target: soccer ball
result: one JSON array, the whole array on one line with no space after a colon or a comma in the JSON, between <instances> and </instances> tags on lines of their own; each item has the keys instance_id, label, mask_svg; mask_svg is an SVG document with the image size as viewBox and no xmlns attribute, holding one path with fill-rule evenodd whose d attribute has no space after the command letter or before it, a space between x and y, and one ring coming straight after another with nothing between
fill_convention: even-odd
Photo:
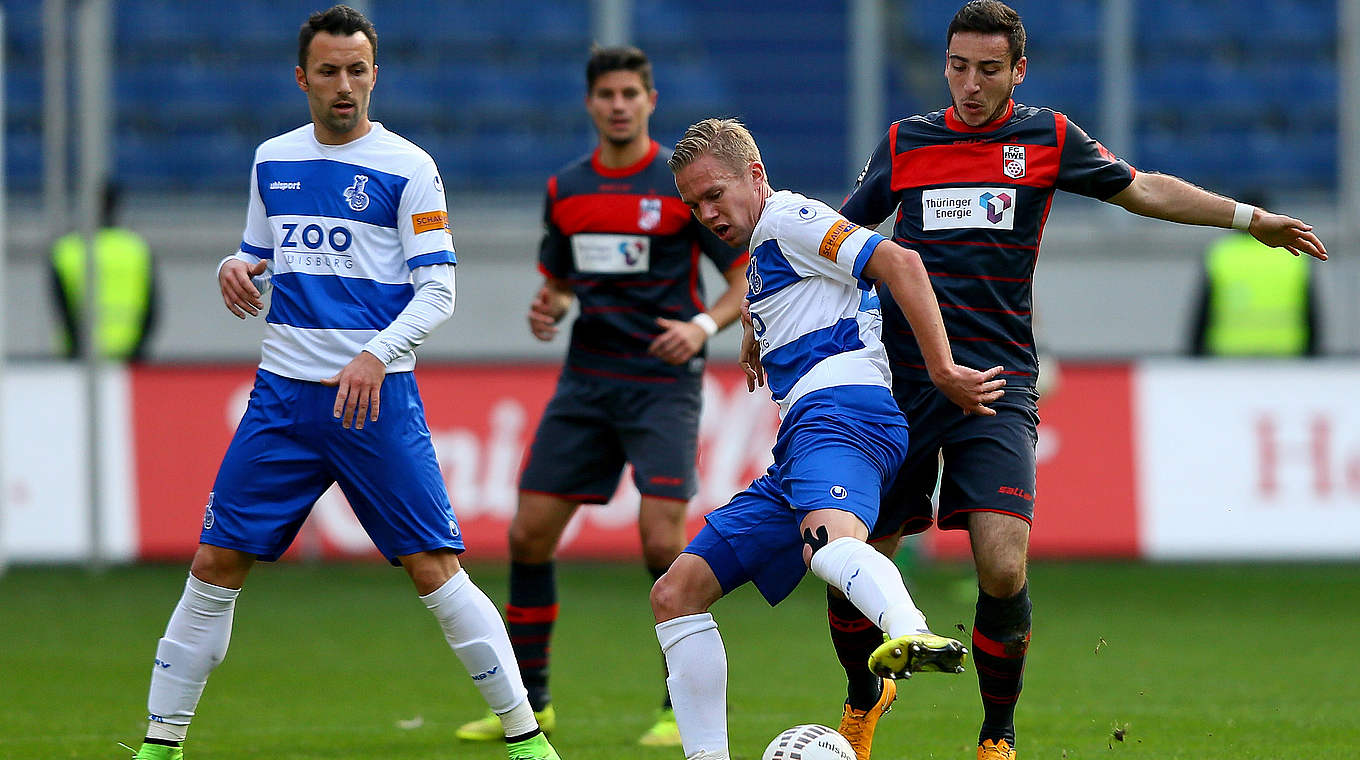
<instances>
[{"instance_id":1,"label":"soccer ball","mask_svg":"<svg viewBox=\"0 0 1360 760\"><path fill-rule=\"evenodd\" d=\"M787 729L772 740L763 753L762 760L856 760L856 755L848 740L836 731L826 726L815 724L804 724Z\"/></svg>"}]
</instances>

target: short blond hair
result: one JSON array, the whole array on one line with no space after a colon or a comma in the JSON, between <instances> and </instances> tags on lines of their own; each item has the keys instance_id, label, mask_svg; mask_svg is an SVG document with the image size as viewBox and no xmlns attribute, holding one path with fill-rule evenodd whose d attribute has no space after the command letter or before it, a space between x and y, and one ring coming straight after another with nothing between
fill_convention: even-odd
<instances>
[{"instance_id":1,"label":"short blond hair","mask_svg":"<svg viewBox=\"0 0 1360 760\"><path fill-rule=\"evenodd\" d=\"M676 173L705 155L711 155L725 165L740 173L752 162L761 162L760 152L749 130L736 118L708 118L692 124L677 144L667 166Z\"/></svg>"}]
</instances>

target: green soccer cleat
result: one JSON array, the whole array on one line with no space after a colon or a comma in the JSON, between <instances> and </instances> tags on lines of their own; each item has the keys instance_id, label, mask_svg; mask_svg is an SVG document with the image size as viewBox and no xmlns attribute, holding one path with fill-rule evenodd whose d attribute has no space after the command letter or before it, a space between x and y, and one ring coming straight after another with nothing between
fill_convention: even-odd
<instances>
[{"instance_id":1,"label":"green soccer cleat","mask_svg":"<svg viewBox=\"0 0 1360 760\"><path fill-rule=\"evenodd\" d=\"M132 760L183 760L184 756L183 748L178 746L169 746L144 742L139 749L133 756ZM127 746L120 743L120 746Z\"/></svg>"},{"instance_id":2,"label":"green soccer cleat","mask_svg":"<svg viewBox=\"0 0 1360 760\"><path fill-rule=\"evenodd\" d=\"M873 673L886 678L910 678L912 673L925 672L962 673L968 650L957 640L929 633L917 633L886 640L869 656L868 667Z\"/></svg>"},{"instance_id":3,"label":"green soccer cleat","mask_svg":"<svg viewBox=\"0 0 1360 760\"><path fill-rule=\"evenodd\" d=\"M464 724L457 729L455 733L456 737L465 741L502 741L505 737L504 728L499 717L489 710L484 717ZM550 704L541 711L535 711L534 715L540 729L546 734L551 734L555 731L556 719L554 707Z\"/></svg>"},{"instance_id":4,"label":"green soccer cleat","mask_svg":"<svg viewBox=\"0 0 1360 760\"><path fill-rule=\"evenodd\" d=\"M638 740L638 745L653 747L676 747L681 746L681 739L673 708L665 707L658 710L656 721Z\"/></svg>"},{"instance_id":5,"label":"green soccer cleat","mask_svg":"<svg viewBox=\"0 0 1360 760\"><path fill-rule=\"evenodd\" d=\"M509 760L560 760L560 756L549 743L545 735L539 733L526 740L507 744Z\"/></svg>"}]
</instances>

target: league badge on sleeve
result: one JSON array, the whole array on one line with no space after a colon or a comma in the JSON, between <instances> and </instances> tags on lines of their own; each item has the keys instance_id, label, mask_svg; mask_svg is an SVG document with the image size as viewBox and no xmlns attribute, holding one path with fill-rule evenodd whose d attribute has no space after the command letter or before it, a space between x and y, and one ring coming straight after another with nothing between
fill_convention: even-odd
<instances>
[{"instance_id":1,"label":"league badge on sleeve","mask_svg":"<svg viewBox=\"0 0 1360 760\"><path fill-rule=\"evenodd\" d=\"M1003 161L1003 172L1008 178L1017 179L1024 177L1026 172L1026 151L1025 146L1013 145L1004 145L1002 157Z\"/></svg>"}]
</instances>

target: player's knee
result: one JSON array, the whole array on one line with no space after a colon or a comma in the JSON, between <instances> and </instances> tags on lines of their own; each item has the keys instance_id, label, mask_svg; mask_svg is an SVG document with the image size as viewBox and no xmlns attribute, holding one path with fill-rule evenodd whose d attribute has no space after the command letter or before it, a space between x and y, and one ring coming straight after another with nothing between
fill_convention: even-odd
<instances>
[{"instance_id":1,"label":"player's knee","mask_svg":"<svg viewBox=\"0 0 1360 760\"><path fill-rule=\"evenodd\" d=\"M978 582L982 591L994 598L1003 599L1009 598L1020 592L1026 582L1025 561L1022 560L994 563L985 568L979 567Z\"/></svg>"},{"instance_id":2,"label":"player's knee","mask_svg":"<svg viewBox=\"0 0 1360 760\"><path fill-rule=\"evenodd\" d=\"M697 593L694 585L688 582L683 573L672 567L654 583L649 598L656 622L661 622L685 615L695 614L705 611L706 606L703 602L702 595Z\"/></svg>"},{"instance_id":3,"label":"player's knee","mask_svg":"<svg viewBox=\"0 0 1360 760\"><path fill-rule=\"evenodd\" d=\"M552 560L556 549L555 537L547 536L527 525L517 522L512 522L508 532L509 553L512 561L529 564L542 564Z\"/></svg>"},{"instance_id":4,"label":"player's knee","mask_svg":"<svg viewBox=\"0 0 1360 760\"><path fill-rule=\"evenodd\" d=\"M809 527L805 527L802 536L804 547L803 555L805 563L810 564L812 558L818 551L826 546L831 541L826 525L818 525L815 532Z\"/></svg>"},{"instance_id":5,"label":"player's knee","mask_svg":"<svg viewBox=\"0 0 1360 760\"><path fill-rule=\"evenodd\" d=\"M662 536L652 535L643 537L642 546L643 559L648 568L668 568L684 547L684 537L681 533L678 537L667 535Z\"/></svg>"}]
</instances>

